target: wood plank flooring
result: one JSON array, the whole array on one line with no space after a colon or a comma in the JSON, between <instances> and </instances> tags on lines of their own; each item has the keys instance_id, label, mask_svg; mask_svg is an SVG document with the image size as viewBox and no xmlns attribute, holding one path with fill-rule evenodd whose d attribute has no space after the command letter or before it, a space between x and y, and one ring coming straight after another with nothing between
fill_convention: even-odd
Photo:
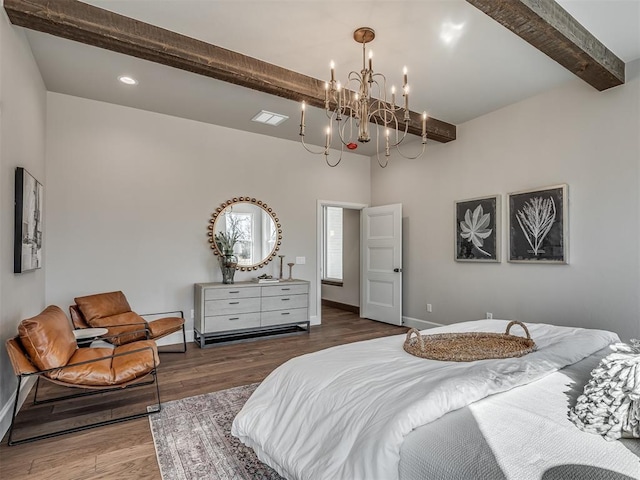
<instances>
[{"instance_id":1,"label":"wood plank flooring","mask_svg":"<svg viewBox=\"0 0 640 480\"><path fill-rule=\"evenodd\" d=\"M329 307L323 307L323 325L312 327L311 333L285 337L261 339L257 341L201 349L191 342L185 354L162 354L158 374L161 398L163 402L261 381L276 367L293 357L337 345L384 336L405 333L407 329L359 318L356 314ZM160 475L148 419L143 418L16 446L8 447L5 438L0 446L0 479L23 479L79 480L98 479L147 479L160 480ZM62 423L66 428L78 421L78 413L88 416L111 414L113 410L127 408L140 410L153 403L153 393L147 386L124 393L125 397L100 403L92 399L77 399L58 406L35 406L31 404L33 391L23 406L18 417L24 425L36 425L46 431L54 414L64 416L65 410L74 415L71 420L62 420L55 424L56 429ZM48 395L59 387L53 386L41 391Z\"/></svg>"}]
</instances>

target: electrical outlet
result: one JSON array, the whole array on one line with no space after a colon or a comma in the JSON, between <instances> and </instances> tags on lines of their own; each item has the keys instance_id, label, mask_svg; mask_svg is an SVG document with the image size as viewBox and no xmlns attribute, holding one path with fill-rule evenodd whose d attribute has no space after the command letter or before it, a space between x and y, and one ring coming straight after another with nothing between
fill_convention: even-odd
<instances>
[{"instance_id":1,"label":"electrical outlet","mask_svg":"<svg viewBox=\"0 0 640 480\"><path fill-rule=\"evenodd\" d=\"M493 319L493 314L490 312L486 312L486 319Z\"/></svg>"},{"instance_id":2,"label":"electrical outlet","mask_svg":"<svg viewBox=\"0 0 640 480\"><path fill-rule=\"evenodd\" d=\"M194 311L195 310L191 309L190 314L190 318L193 319L194 319Z\"/></svg>"},{"instance_id":3,"label":"electrical outlet","mask_svg":"<svg viewBox=\"0 0 640 480\"><path fill-rule=\"evenodd\" d=\"M299 265L303 265L306 264L306 257L302 256L300 257L296 257L296 259L295 263Z\"/></svg>"},{"instance_id":4,"label":"electrical outlet","mask_svg":"<svg viewBox=\"0 0 640 480\"><path fill-rule=\"evenodd\" d=\"M432 313L432 304L426 304L426 308L427 312Z\"/></svg>"}]
</instances>

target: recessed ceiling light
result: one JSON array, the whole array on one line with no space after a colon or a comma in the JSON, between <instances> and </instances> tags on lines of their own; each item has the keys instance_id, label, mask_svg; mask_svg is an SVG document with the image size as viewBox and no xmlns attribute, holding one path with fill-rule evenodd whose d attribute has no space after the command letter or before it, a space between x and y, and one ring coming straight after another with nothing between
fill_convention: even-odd
<instances>
[{"instance_id":1,"label":"recessed ceiling light","mask_svg":"<svg viewBox=\"0 0 640 480\"><path fill-rule=\"evenodd\" d=\"M262 123L273 126L277 126L289 118L289 117L284 115L266 111L262 110L252 118L252 121L259 122L257 123Z\"/></svg>"},{"instance_id":2,"label":"recessed ceiling light","mask_svg":"<svg viewBox=\"0 0 640 480\"><path fill-rule=\"evenodd\" d=\"M118 77L119 81L125 84L130 85L137 85L138 83L138 81L131 77L127 76L122 76Z\"/></svg>"}]
</instances>

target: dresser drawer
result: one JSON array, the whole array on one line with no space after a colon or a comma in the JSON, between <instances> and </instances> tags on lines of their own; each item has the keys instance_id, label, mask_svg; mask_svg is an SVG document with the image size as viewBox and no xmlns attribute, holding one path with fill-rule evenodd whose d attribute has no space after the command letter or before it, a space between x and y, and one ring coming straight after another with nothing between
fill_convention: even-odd
<instances>
[{"instance_id":1,"label":"dresser drawer","mask_svg":"<svg viewBox=\"0 0 640 480\"><path fill-rule=\"evenodd\" d=\"M233 315L225 315L209 316L205 317L205 331L200 333L208 333L259 327L261 319L259 311L252 313L245 313Z\"/></svg>"},{"instance_id":2,"label":"dresser drawer","mask_svg":"<svg viewBox=\"0 0 640 480\"><path fill-rule=\"evenodd\" d=\"M212 300L238 298L260 297L260 286L250 287L242 287L242 288L230 286L223 288L209 288L204 291L204 300Z\"/></svg>"},{"instance_id":3,"label":"dresser drawer","mask_svg":"<svg viewBox=\"0 0 640 480\"><path fill-rule=\"evenodd\" d=\"M284 281L283 284L262 287L262 297L285 295L306 294L308 290L308 285L304 284L287 285Z\"/></svg>"},{"instance_id":4,"label":"dresser drawer","mask_svg":"<svg viewBox=\"0 0 640 480\"><path fill-rule=\"evenodd\" d=\"M279 310L275 311L265 312L262 313L261 322L261 326L270 326L289 323L301 322L308 321L308 308L297 308L295 309Z\"/></svg>"},{"instance_id":5,"label":"dresser drawer","mask_svg":"<svg viewBox=\"0 0 640 480\"><path fill-rule=\"evenodd\" d=\"M296 308L306 308L308 305L308 295L285 295L269 297L262 297L262 311L284 310Z\"/></svg>"},{"instance_id":6,"label":"dresser drawer","mask_svg":"<svg viewBox=\"0 0 640 480\"><path fill-rule=\"evenodd\" d=\"M261 300L258 296L252 298L241 298L233 299L233 298L217 300L211 300L205 301L205 316L220 315L234 314L256 312L260 312Z\"/></svg>"}]
</instances>

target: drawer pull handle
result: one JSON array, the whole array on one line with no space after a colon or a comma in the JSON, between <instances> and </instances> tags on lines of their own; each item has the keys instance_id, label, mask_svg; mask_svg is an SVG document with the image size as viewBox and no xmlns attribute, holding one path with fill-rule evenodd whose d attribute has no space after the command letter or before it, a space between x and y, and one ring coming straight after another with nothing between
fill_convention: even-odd
<instances>
[{"instance_id":1,"label":"drawer pull handle","mask_svg":"<svg viewBox=\"0 0 640 480\"><path fill-rule=\"evenodd\" d=\"M237 294L241 292L239 291L230 291L227 293L232 294Z\"/></svg>"},{"instance_id":2,"label":"drawer pull handle","mask_svg":"<svg viewBox=\"0 0 640 480\"><path fill-rule=\"evenodd\" d=\"M291 289L289 288L281 288L281 291L288 291Z\"/></svg>"},{"instance_id":3,"label":"drawer pull handle","mask_svg":"<svg viewBox=\"0 0 640 480\"><path fill-rule=\"evenodd\" d=\"M281 312L281 315L290 315L290 312Z\"/></svg>"},{"instance_id":4,"label":"drawer pull handle","mask_svg":"<svg viewBox=\"0 0 640 480\"><path fill-rule=\"evenodd\" d=\"M288 301L291 299L289 298L283 298L280 300L284 301Z\"/></svg>"},{"instance_id":5,"label":"drawer pull handle","mask_svg":"<svg viewBox=\"0 0 640 480\"><path fill-rule=\"evenodd\" d=\"M232 317L228 319L231 321L234 320L238 320L241 318L239 317Z\"/></svg>"},{"instance_id":6,"label":"drawer pull handle","mask_svg":"<svg viewBox=\"0 0 640 480\"><path fill-rule=\"evenodd\" d=\"M241 302L236 302L238 301L234 302L229 302L230 306L231 305L239 304Z\"/></svg>"}]
</instances>

